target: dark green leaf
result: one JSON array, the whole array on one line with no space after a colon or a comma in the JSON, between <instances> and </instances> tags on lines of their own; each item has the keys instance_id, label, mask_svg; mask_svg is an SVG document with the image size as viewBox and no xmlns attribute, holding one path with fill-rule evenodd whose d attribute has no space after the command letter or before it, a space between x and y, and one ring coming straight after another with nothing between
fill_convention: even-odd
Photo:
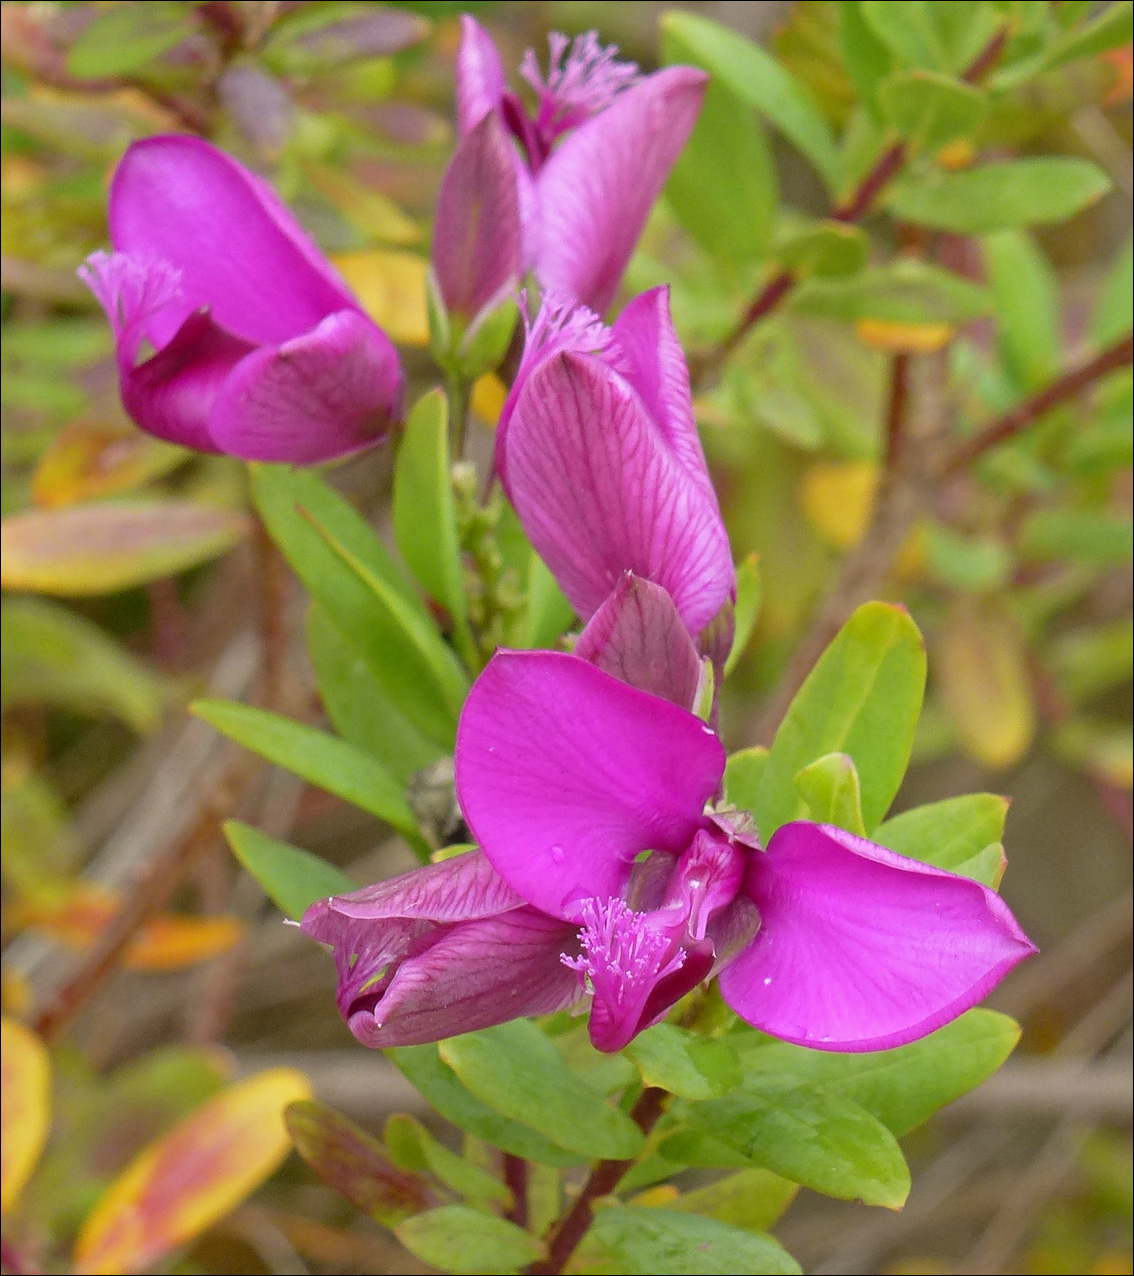
<instances>
[{"instance_id":1,"label":"dark green leaf","mask_svg":"<svg viewBox=\"0 0 1134 1276\"><path fill-rule=\"evenodd\" d=\"M500 1217L463 1206L453 1205L429 1211L407 1219L394 1228L395 1235L408 1250L422 1260L446 1272L465 1274L504 1274L514 1272L540 1258L544 1251L540 1241L514 1224Z\"/></svg>"},{"instance_id":2,"label":"dark green leaf","mask_svg":"<svg viewBox=\"0 0 1134 1276\"><path fill-rule=\"evenodd\" d=\"M270 837L239 821L231 820L224 824L225 834L238 860L286 916L298 920L312 903L336 895L348 894L358 889L358 885L339 869L314 854Z\"/></svg>"}]
</instances>

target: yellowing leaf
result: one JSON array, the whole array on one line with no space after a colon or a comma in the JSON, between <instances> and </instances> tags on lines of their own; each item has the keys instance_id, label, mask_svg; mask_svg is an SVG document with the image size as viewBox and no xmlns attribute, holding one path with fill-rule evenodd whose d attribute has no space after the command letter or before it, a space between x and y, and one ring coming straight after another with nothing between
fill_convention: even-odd
<instances>
[{"instance_id":1,"label":"yellowing leaf","mask_svg":"<svg viewBox=\"0 0 1134 1276\"><path fill-rule=\"evenodd\" d=\"M1009 768L1021 759L1030 745L1035 732L1035 710L1024 638L1013 617L989 603L966 598L956 602L948 615L939 640L935 670L951 718L962 746L976 759L992 769Z\"/></svg>"},{"instance_id":2,"label":"yellowing leaf","mask_svg":"<svg viewBox=\"0 0 1134 1276\"><path fill-rule=\"evenodd\" d=\"M157 501L125 504L98 504L25 512L5 519L0 530L0 582L6 588L64 596L94 595L114 592L176 573L223 553L245 534L248 524L242 515L181 501Z\"/></svg>"},{"instance_id":3,"label":"yellowing leaf","mask_svg":"<svg viewBox=\"0 0 1134 1276\"><path fill-rule=\"evenodd\" d=\"M12 1210L37 1163L50 1127L50 1061L47 1049L36 1034L16 1021L5 1016L0 1021L0 1172L0 1212L7 1214Z\"/></svg>"},{"instance_id":4,"label":"yellowing leaf","mask_svg":"<svg viewBox=\"0 0 1134 1276\"><path fill-rule=\"evenodd\" d=\"M62 430L42 456L32 477L32 499L41 508L55 508L102 496L133 490L173 469L191 454L187 450L153 437L125 424L102 424L80 420Z\"/></svg>"},{"instance_id":5,"label":"yellowing leaf","mask_svg":"<svg viewBox=\"0 0 1134 1276\"><path fill-rule=\"evenodd\" d=\"M953 336L954 327L947 323L908 323L879 319L864 318L856 321L855 326L856 334L863 343L873 348L896 353L931 353L944 347Z\"/></svg>"},{"instance_id":6,"label":"yellowing leaf","mask_svg":"<svg viewBox=\"0 0 1134 1276\"><path fill-rule=\"evenodd\" d=\"M866 461L819 463L808 470L802 479L801 502L805 516L832 548L845 551L859 543L869 523L879 478L878 466ZM912 535L897 558L896 571L903 578L915 577L921 570L925 558L921 532L919 528Z\"/></svg>"},{"instance_id":7,"label":"yellowing leaf","mask_svg":"<svg viewBox=\"0 0 1134 1276\"><path fill-rule=\"evenodd\" d=\"M244 924L233 916L189 916L161 915L150 920L128 948L123 965L133 970L164 971L179 969L206 961L233 947L243 936ZM14 910L17 921L51 936L70 948L81 949L90 946L122 906L118 893L90 882L75 882L48 897L37 895Z\"/></svg>"},{"instance_id":8,"label":"yellowing leaf","mask_svg":"<svg viewBox=\"0 0 1134 1276\"><path fill-rule=\"evenodd\" d=\"M296 1070L282 1068L266 1071L224 1090L190 1114L169 1133L144 1149L107 1190L79 1232L74 1255L74 1269L95 1276L151 1271L165 1255L194 1238L237 1206L277 1168L291 1147L282 1116L287 1104L312 1098L309 1080Z\"/></svg>"},{"instance_id":9,"label":"yellowing leaf","mask_svg":"<svg viewBox=\"0 0 1134 1276\"><path fill-rule=\"evenodd\" d=\"M373 249L339 254L332 259L368 314L397 343L412 346L427 346L429 333L425 283L428 264L424 258L412 253L381 249Z\"/></svg>"},{"instance_id":10,"label":"yellowing leaf","mask_svg":"<svg viewBox=\"0 0 1134 1276\"><path fill-rule=\"evenodd\" d=\"M471 406L473 411L480 420L493 428L497 424L507 396L508 390L503 381L495 374L489 373L477 379L473 384L471 396Z\"/></svg>"}]
</instances>

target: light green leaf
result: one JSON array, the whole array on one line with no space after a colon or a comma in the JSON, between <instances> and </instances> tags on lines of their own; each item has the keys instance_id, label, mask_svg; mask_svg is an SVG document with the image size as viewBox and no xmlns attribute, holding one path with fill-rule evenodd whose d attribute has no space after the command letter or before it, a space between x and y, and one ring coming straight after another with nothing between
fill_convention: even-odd
<instances>
[{"instance_id":1,"label":"light green leaf","mask_svg":"<svg viewBox=\"0 0 1134 1276\"><path fill-rule=\"evenodd\" d=\"M929 567L937 580L952 588L982 593L1003 587L1008 581L1013 569L1013 556L1009 548L1001 541L986 537L966 536L946 524L930 522L925 525L924 543Z\"/></svg>"},{"instance_id":2,"label":"light green leaf","mask_svg":"<svg viewBox=\"0 0 1134 1276\"><path fill-rule=\"evenodd\" d=\"M496 1111L535 1130L567 1149L590 1158L631 1158L642 1148L642 1131L625 1113L609 1104L570 1069L552 1042L529 1020L516 1020L487 1029L449 1039L439 1044L440 1055L472 1093Z\"/></svg>"},{"instance_id":3,"label":"light green leaf","mask_svg":"<svg viewBox=\"0 0 1134 1276\"><path fill-rule=\"evenodd\" d=\"M776 1084L764 1076L746 1080L745 1091L690 1107L690 1117L760 1165L784 1177L830 1196L897 1209L904 1203L910 1188L909 1169L894 1137L883 1124L852 1099L839 1092L810 1085Z\"/></svg>"},{"instance_id":4,"label":"light green leaf","mask_svg":"<svg viewBox=\"0 0 1134 1276\"><path fill-rule=\"evenodd\" d=\"M866 834L863 822L859 781L853 760L846 753L834 752L824 756L800 770L795 779L795 785L805 800L812 819L819 823L833 824L863 838Z\"/></svg>"},{"instance_id":5,"label":"light green leaf","mask_svg":"<svg viewBox=\"0 0 1134 1276\"><path fill-rule=\"evenodd\" d=\"M886 43L880 39L864 16L859 0L840 0L838 30L839 45L845 68L863 104L873 117L881 117L875 96L878 85L891 74L894 63L893 54Z\"/></svg>"},{"instance_id":6,"label":"light green leaf","mask_svg":"<svg viewBox=\"0 0 1134 1276\"><path fill-rule=\"evenodd\" d=\"M1043 509L1026 520L1020 534L1020 551L1022 556L1032 560L1047 561L1070 560L1097 566L1121 566L1129 562L1134 546L1134 524L1130 518L1095 509Z\"/></svg>"},{"instance_id":7,"label":"light green leaf","mask_svg":"<svg viewBox=\"0 0 1134 1276\"><path fill-rule=\"evenodd\" d=\"M706 1215L729 1225L753 1231L764 1231L776 1223L798 1192L800 1186L762 1168L750 1168L726 1176L707 1186L685 1193L667 1206L670 1210Z\"/></svg>"},{"instance_id":8,"label":"light green leaf","mask_svg":"<svg viewBox=\"0 0 1134 1276\"><path fill-rule=\"evenodd\" d=\"M138 71L194 33L196 27L189 5L168 0L152 0L145 4L120 4L96 14L67 51L67 70L71 75L83 79L125 76Z\"/></svg>"},{"instance_id":9,"label":"light green leaf","mask_svg":"<svg viewBox=\"0 0 1134 1276\"><path fill-rule=\"evenodd\" d=\"M1091 338L1098 346L1105 346L1116 340L1131 329L1134 310L1134 238L1128 238L1123 248L1119 253L1098 299L1091 321Z\"/></svg>"},{"instance_id":10,"label":"light green leaf","mask_svg":"<svg viewBox=\"0 0 1134 1276\"><path fill-rule=\"evenodd\" d=\"M960 872L965 865L1001 839L1009 806L1009 799L989 793L976 793L943 800L910 809L882 823L873 834L874 841L902 855L953 872Z\"/></svg>"},{"instance_id":11,"label":"light green leaf","mask_svg":"<svg viewBox=\"0 0 1134 1276\"><path fill-rule=\"evenodd\" d=\"M762 597L762 588L759 567L759 555L751 552L737 566L737 594L734 610L734 620L735 626L733 642L724 667L724 673L726 677L733 671L743 655L752 637L759 614Z\"/></svg>"},{"instance_id":12,"label":"light green leaf","mask_svg":"<svg viewBox=\"0 0 1134 1276\"><path fill-rule=\"evenodd\" d=\"M727 803L749 812L755 811L760 782L769 754L769 749L763 746L752 746L731 754L727 760L724 781L725 798Z\"/></svg>"},{"instance_id":13,"label":"light green leaf","mask_svg":"<svg viewBox=\"0 0 1134 1276\"><path fill-rule=\"evenodd\" d=\"M586 1158L558 1146L527 1126L502 1115L473 1095L440 1056L437 1045L390 1048L387 1055L440 1115L462 1130L516 1156L551 1166L564 1167L577 1164Z\"/></svg>"},{"instance_id":14,"label":"light green leaf","mask_svg":"<svg viewBox=\"0 0 1134 1276\"><path fill-rule=\"evenodd\" d=\"M920 633L904 608L872 601L859 608L828 647L797 694L780 727L761 776L754 812L764 844L779 826L805 815L807 806L795 786L795 778L806 765L831 752L846 752L852 759L859 775L863 821L868 833L880 822L898 789L907 766L924 690L926 658Z\"/></svg>"},{"instance_id":15,"label":"light green leaf","mask_svg":"<svg viewBox=\"0 0 1134 1276\"><path fill-rule=\"evenodd\" d=\"M894 75L878 87L878 100L883 114L898 135L917 150L934 153L955 139L972 136L982 124L988 112L987 97L979 90L958 80L926 70L917 70Z\"/></svg>"},{"instance_id":16,"label":"light green leaf","mask_svg":"<svg viewBox=\"0 0 1134 1276\"><path fill-rule=\"evenodd\" d=\"M990 297L985 289L939 267L908 258L898 260L884 267L867 268L847 278L813 278L803 281L789 303L797 313L855 321L865 319L902 324L963 323L987 312Z\"/></svg>"},{"instance_id":17,"label":"light green leaf","mask_svg":"<svg viewBox=\"0 0 1134 1276\"><path fill-rule=\"evenodd\" d=\"M762 1233L739 1229L715 1220L670 1209L660 1209L612 1204L597 1211L592 1225L570 1266L570 1272L609 1276L728 1276L757 1272L771 1276L797 1276L803 1269L773 1238Z\"/></svg>"},{"instance_id":18,"label":"light green leaf","mask_svg":"<svg viewBox=\"0 0 1134 1276\"><path fill-rule=\"evenodd\" d=\"M574 610L563 594L553 575L536 552L531 548L527 561L527 592L525 605L514 627L510 640L517 648L555 648L561 635L570 628L575 618Z\"/></svg>"},{"instance_id":19,"label":"light green leaf","mask_svg":"<svg viewBox=\"0 0 1134 1276\"><path fill-rule=\"evenodd\" d=\"M705 17L688 12L670 11L662 17L663 33L678 39L692 61L710 72L743 101L764 115L797 146L816 168L832 190L838 180L838 156L830 128L806 89L767 51L739 34Z\"/></svg>"},{"instance_id":20,"label":"light green leaf","mask_svg":"<svg viewBox=\"0 0 1134 1276\"><path fill-rule=\"evenodd\" d=\"M1005 230L988 236L983 240L983 253L993 297L1002 356L1017 385L1024 390L1039 388L1056 375L1061 365L1060 314L1058 286L1054 270L1033 239L1025 231Z\"/></svg>"},{"instance_id":21,"label":"light green leaf","mask_svg":"<svg viewBox=\"0 0 1134 1276\"><path fill-rule=\"evenodd\" d=\"M387 1120L384 1133L386 1145L397 1164L404 1169L429 1172L458 1194L474 1200L497 1203L506 1209L511 1207L513 1200L511 1191L495 1176L456 1153L441 1143L413 1117L405 1114L393 1114Z\"/></svg>"},{"instance_id":22,"label":"light green leaf","mask_svg":"<svg viewBox=\"0 0 1134 1276\"><path fill-rule=\"evenodd\" d=\"M781 1043L758 1046L743 1054L746 1084L805 1085L810 1089L830 1092L854 1101L900 1138L939 1109L977 1086L1000 1067L1019 1040L1019 1026L1009 1017L989 1010L975 1009L919 1041L890 1050L851 1054L822 1051Z\"/></svg>"},{"instance_id":23,"label":"light green leaf","mask_svg":"<svg viewBox=\"0 0 1134 1276\"><path fill-rule=\"evenodd\" d=\"M410 837L419 837L417 822L405 798L403 787L384 770L377 760L338 737L265 710L235 702L202 700L193 703L192 712L229 738L320 787L368 811Z\"/></svg>"},{"instance_id":24,"label":"light green leaf","mask_svg":"<svg viewBox=\"0 0 1134 1276\"><path fill-rule=\"evenodd\" d=\"M464 1206L452 1205L424 1212L407 1219L392 1229L400 1242L414 1255L442 1271L463 1274L499 1274L512 1273L540 1258L545 1250L538 1239L505 1219Z\"/></svg>"},{"instance_id":25,"label":"light green leaf","mask_svg":"<svg viewBox=\"0 0 1134 1276\"><path fill-rule=\"evenodd\" d=\"M355 891L359 887L344 872L314 854L270 837L239 821L231 820L225 823L224 832L238 860L286 916L299 920L310 905L318 900Z\"/></svg>"},{"instance_id":26,"label":"light green leaf","mask_svg":"<svg viewBox=\"0 0 1134 1276\"><path fill-rule=\"evenodd\" d=\"M1006 161L957 172L927 171L893 186L887 205L894 216L920 225L963 234L983 233L1012 228L1063 222L1099 200L1111 187L1111 180L1096 164L1077 158L1044 156Z\"/></svg>"},{"instance_id":27,"label":"light green leaf","mask_svg":"<svg viewBox=\"0 0 1134 1276\"><path fill-rule=\"evenodd\" d=\"M1033 57L1025 58L1004 68L993 77L992 84L998 90L1009 89L1041 73L1086 57L1090 57L1130 42L1134 25L1134 4L1129 0L1120 0L1107 6L1090 21L1079 27L1068 30Z\"/></svg>"},{"instance_id":28,"label":"light green leaf","mask_svg":"<svg viewBox=\"0 0 1134 1276\"><path fill-rule=\"evenodd\" d=\"M695 1125L688 1125L679 1128L664 1138L659 1145L658 1150L662 1157L672 1164L686 1168L751 1168L751 1162L745 1154L708 1131Z\"/></svg>"},{"instance_id":29,"label":"light green leaf","mask_svg":"<svg viewBox=\"0 0 1134 1276\"><path fill-rule=\"evenodd\" d=\"M457 524L450 471L448 406L444 393L436 388L422 397L412 410L399 445L394 474L393 523L398 548L419 583L432 598L444 605L457 623L464 623L466 608Z\"/></svg>"},{"instance_id":30,"label":"light green leaf","mask_svg":"<svg viewBox=\"0 0 1134 1276\"><path fill-rule=\"evenodd\" d=\"M707 1039L672 1024L661 1023L639 1034L624 1050L640 1070L644 1084L659 1087L687 1099L698 1100L719 1097L737 1086L741 1080L738 1057L728 1041Z\"/></svg>"},{"instance_id":31,"label":"light green leaf","mask_svg":"<svg viewBox=\"0 0 1134 1276\"><path fill-rule=\"evenodd\" d=\"M855 274L866 264L869 254L869 240L861 228L847 223L827 220L806 224L777 238L773 255L781 265L801 276L841 277Z\"/></svg>"},{"instance_id":32,"label":"light green leaf","mask_svg":"<svg viewBox=\"0 0 1134 1276\"><path fill-rule=\"evenodd\" d=\"M980 0L952 0L944 5L931 0L864 0L861 7L865 20L901 61L912 67L937 69L958 74L970 64L992 36L1000 19L995 7Z\"/></svg>"}]
</instances>

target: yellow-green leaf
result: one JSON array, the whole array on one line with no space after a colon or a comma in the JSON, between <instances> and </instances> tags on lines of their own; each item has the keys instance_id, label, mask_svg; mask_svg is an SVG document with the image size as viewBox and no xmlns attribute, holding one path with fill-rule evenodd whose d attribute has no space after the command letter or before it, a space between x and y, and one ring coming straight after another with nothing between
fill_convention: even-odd
<instances>
[{"instance_id":1,"label":"yellow-green leaf","mask_svg":"<svg viewBox=\"0 0 1134 1276\"><path fill-rule=\"evenodd\" d=\"M14 1019L4 1016L0 1021L0 1173L0 1212L7 1214L12 1210L37 1163L50 1127L50 1059L46 1048L37 1035Z\"/></svg>"}]
</instances>

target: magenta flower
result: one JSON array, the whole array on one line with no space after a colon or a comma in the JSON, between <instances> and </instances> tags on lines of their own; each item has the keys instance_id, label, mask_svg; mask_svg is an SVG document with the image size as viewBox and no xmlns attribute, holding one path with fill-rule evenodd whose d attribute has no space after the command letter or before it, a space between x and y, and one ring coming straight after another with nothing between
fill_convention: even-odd
<instances>
[{"instance_id":1,"label":"magenta flower","mask_svg":"<svg viewBox=\"0 0 1134 1276\"><path fill-rule=\"evenodd\" d=\"M328 262L267 184L213 145L194 137L169 135L146 139L131 146L116 170L110 191L109 222L114 252L93 254L80 274L104 307L115 333L123 405L139 426L156 436L202 451L223 453L247 459L307 463L330 459L381 442L400 413L404 379L396 351L386 335L370 320ZM139 362L144 342L156 352Z\"/></svg>"},{"instance_id":2,"label":"magenta flower","mask_svg":"<svg viewBox=\"0 0 1134 1276\"><path fill-rule=\"evenodd\" d=\"M585 308L549 296L530 328L521 365L497 430L496 470L526 531L579 615L587 620L598 610L627 571L665 588L690 634L698 637L735 595L735 574L727 535L696 429L687 366L670 317L667 290L659 287L631 300L611 329Z\"/></svg>"},{"instance_id":3,"label":"magenta flower","mask_svg":"<svg viewBox=\"0 0 1134 1276\"><path fill-rule=\"evenodd\" d=\"M456 779L463 812L489 863L519 898L548 917L579 926L580 954L568 949L563 958L592 997L590 1037L599 1050L617 1051L716 969L725 999L750 1024L783 1040L826 1050L861 1051L894 1047L931 1032L976 1003L1033 948L998 895L981 884L911 860L835 827L800 821L782 826L761 850L746 816L711 806L719 795L726 757L718 738L698 719L674 704L635 689L571 654L506 651L495 656L470 693L458 728Z\"/></svg>"},{"instance_id":4,"label":"magenta flower","mask_svg":"<svg viewBox=\"0 0 1134 1276\"><path fill-rule=\"evenodd\" d=\"M457 61L457 107L459 135L465 139L488 114L496 115L516 141L515 168L523 230L524 269L532 269L542 287L578 300L602 312L609 305L651 210L697 119L708 77L693 67L671 67L639 79L636 66L615 60L616 49L600 46L593 31L572 41L557 32L550 37L549 68L543 76L532 51L526 53L520 73L537 95L534 118L507 85L500 57L492 40L473 18L463 15L463 38Z\"/></svg>"}]
</instances>

